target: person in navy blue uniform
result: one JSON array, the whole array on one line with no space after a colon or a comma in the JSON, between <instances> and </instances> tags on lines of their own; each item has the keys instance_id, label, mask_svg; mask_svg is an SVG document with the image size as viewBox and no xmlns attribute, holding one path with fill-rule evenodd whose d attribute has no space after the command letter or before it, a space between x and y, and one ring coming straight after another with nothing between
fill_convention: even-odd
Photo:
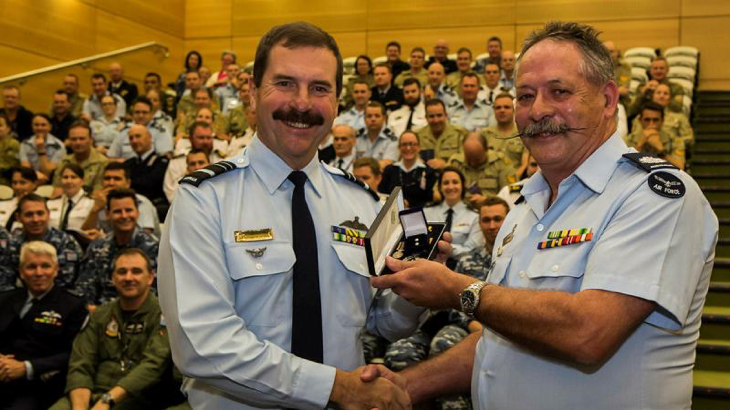
<instances>
[{"instance_id":1,"label":"person in navy blue uniform","mask_svg":"<svg viewBox=\"0 0 730 410\"><path fill-rule=\"evenodd\" d=\"M25 287L0 293L0 409L45 409L62 395L65 384L66 370L73 340L85 321L87 313L83 299L53 284L58 272L58 261L55 248L46 242L32 241L25 244L21 250L20 275Z\"/></svg>"}]
</instances>

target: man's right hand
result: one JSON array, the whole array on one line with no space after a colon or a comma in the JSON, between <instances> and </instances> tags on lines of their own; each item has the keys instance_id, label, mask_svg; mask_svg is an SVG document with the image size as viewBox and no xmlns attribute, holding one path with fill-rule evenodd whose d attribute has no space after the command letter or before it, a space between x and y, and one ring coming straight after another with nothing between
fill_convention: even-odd
<instances>
[{"instance_id":1,"label":"man's right hand","mask_svg":"<svg viewBox=\"0 0 730 410\"><path fill-rule=\"evenodd\" d=\"M329 399L343 410L354 409L363 409L368 410L374 408L385 410L391 409L395 410L406 409L411 409L410 398L404 390L385 377L376 377L373 370L365 377L362 372L369 367L361 367L351 372L337 370L334 385Z\"/></svg>"}]
</instances>

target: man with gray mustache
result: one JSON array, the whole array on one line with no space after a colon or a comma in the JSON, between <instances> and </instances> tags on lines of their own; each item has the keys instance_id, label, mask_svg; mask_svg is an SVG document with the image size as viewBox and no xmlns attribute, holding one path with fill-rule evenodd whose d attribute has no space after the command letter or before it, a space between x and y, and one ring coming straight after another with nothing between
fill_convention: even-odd
<instances>
[{"instance_id":1,"label":"man with gray mustache","mask_svg":"<svg viewBox=\"0 0 730 410\"><path fill-rule=\"evenodd\" d=\"M471 386L473 404L480 409L686 409L691 407L692 371L702 309L710 280L719 223L694 179L664 160L638 153L626 146L617 132L617 104L619 97L610 54L597 38L598 32L585 24L552 22L528 36L518 63L516 120L522 140L541 168L525 183L516 206L509 214L495 240L492 265L485 282L450 271L445 266L423 260L410 262L387 260L394 274L371 279L376 288L391 288L412 303L432 308L457 308L471 315L485 326L481 335L473 335L435 359L394 374L382 367L369 367L363 376L366 381L381 374L406 388L414 404L452 391L465 391Z\"/></svg>"}]
</instances>

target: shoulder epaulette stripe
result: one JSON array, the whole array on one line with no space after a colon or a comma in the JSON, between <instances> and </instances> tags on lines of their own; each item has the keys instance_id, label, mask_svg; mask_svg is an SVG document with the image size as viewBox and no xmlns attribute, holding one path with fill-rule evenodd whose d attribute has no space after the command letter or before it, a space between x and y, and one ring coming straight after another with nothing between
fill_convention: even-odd
<instances>
[{"instance_id":1,"label":"shoulder epaulette stripe","mask_svg":"<svg viewBox=\"0 0 730 410\"><path fill-rule=\"evenodd\" d=\"M179 182L180 184L185 183L198 187L202 182L208 179L232 170L236 168L235 163L228 161L220 161L198 170L183 178Z\"/></svg>"},{"instance_id":2,"label":"shoulder epaulette stripe","mask_svg":"<svg viewBox=\"0 0 730 410\"><path fill-rule=\"evenodd\" d=\"M640 153L627 153L622 156L630 161L634 166L647 172L651 172L660 169L678 169L675 165L663 159L646 154Z\"/></svg>"},{"instance_id":3,"label":"shoulder epaulette stripe","mask_svg":"<svg viewBox=\"0 0 730 410\"><path fill-rule=\"evenodd\" d=\"M348 172L343 170L338 170L342 172L330 172L334 175L336 175L346 179L351 182L354 183L364 189L370 194L372 198L379 202L380 198L378 193L366 184L359 180L352 174Z\"/></svg>"}]
</instances>

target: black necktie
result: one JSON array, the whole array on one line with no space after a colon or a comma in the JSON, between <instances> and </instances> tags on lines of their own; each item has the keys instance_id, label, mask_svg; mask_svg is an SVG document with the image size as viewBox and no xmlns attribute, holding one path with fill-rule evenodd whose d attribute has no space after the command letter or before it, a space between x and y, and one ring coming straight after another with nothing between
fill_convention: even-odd
<instances>
[{"instance_id":1,"label":"black necktie","mask_svg":"<svg viewBox=\"0 0 730 410\"><path fill-rule=\"evenodd\" d=\"M406 126L406 130L411 130L413 117L414 113L414 107L409 106L410 112L409 118Z\"/></svg>"},{"instance_id":2,"label":"black necktie","mask_svg":"<svg viewBox=\"0 0 730 410\"><path fill-rule=\"evenodd\" d=\"M61 230L66 230L70 213L73 207L73 202L69 199L67 203L67 206L59 226L60 231Z\"/></svg>"},{"instance_id":3,"label":"black necktie","mask_svg":"<svg viewBox=\"0 0 730 410\"><path fill-rule=\"evenodd\" d=\"M291 353L302 358L321 363L323 359L321 300L319 282L315 227L305 199L305 185L307 177L303 171L294 171L287 177L295 186L292 199L292 225L293 247L296 259L293 269L293 303Z\"/></svg>"},{"instance_id":4,"label":"black necktie","mask_svg":"<svg viewBox=\"0 0 730 410\"><path fill-rule=\"evenodd\" d=\"M344 167L344 162L342 158L341 157L338 161L337 166L339 169L344 170L343 165Z\"/></svg>"},{"instance_id":5,"label":"black necktie","mask_svg":"<svg viewBox=\"0 0 730 410\"><path fill-rule=\"evenodd\" d=\"M445 228L445 232L450 232L452 226L454 210L450 208L447 211L446 224Z\"/></svg>"},{"instance_id":6,"label":"black necktie","mask_svg":"<svg viewBox=\"0 0 730 410\"><path fill-rule=\"evenodd\" d=\"M489 97L489 104L492 104L493 102L493 97L494 91L492 90L490 90Z\"/></svg>"}]
</instances>

